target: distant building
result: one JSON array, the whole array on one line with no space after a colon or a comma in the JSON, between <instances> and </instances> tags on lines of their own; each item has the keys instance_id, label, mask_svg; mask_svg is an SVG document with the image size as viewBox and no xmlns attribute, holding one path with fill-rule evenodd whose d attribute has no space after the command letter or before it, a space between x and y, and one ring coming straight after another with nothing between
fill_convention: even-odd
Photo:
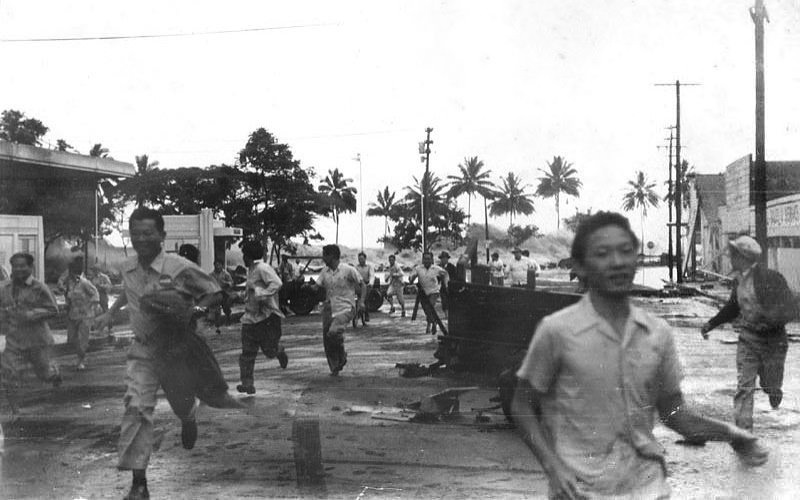
<instances>
[{"instance_id":1,"label":"distant building","mask_svg":"<svg viewBox=\"0 0 800 500\"><path fill-rule=\"evenodd\" d=\"M725 206L725 176L721 174L692 174L686 179L689 184L689 233L692 238L689 247L690 264L692 269L699 267L718 273L723 273L723 253L725 242L720 214L720 208Z\"/></svg>"},{"instance_id":2,"label":"distant building","mask_svg":"<svg viewBox=\"0 0 800 500\"><path fill-rule=\"evenodd\" d=\"M39 265L43 266L45 241L43 237L45 232L56 233L61 220L80 220L93 233L95 222L95 205L97 184L103 179L133 177L136 168L131 164L106 158L93 157L4 141L0 141L0 214L10 216L0 219L0 257L21 250L32 253ZM68 203L55 203L55 199L64 200L58 193L69 193ZM37 269L37 277L44 278L42 269Z\"/></svg>"},{"instance_id":3,"label":"distant building","mask_svg":"<svg viewBox=\"0 0 800 500\"><path fill-rule=\"evenodd\" d=\"M755 235L755 212L751 194L752 178L752 157L748 154L726 166L724 174L712 175L696 175L690 181L690 236L696 244L697 268L713 271L715 262L720 274L730 273L730 262L722 257L727 240L742 234ZM784 275L795 292L800 292L800 161L767 161L767 258L769 267L777 270ZM724 189L720 189L720 175L723 180Z\"/></svg>"}]
</instances>

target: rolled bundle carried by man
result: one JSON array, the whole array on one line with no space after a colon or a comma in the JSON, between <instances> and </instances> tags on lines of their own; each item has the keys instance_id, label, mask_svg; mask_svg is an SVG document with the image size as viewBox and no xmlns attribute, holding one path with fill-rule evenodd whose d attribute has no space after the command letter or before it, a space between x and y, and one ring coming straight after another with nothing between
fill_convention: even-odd
<instances>
[{"instance_id":1,"label":"rolled bundle carried by man","mask_svg":"<svg viewBox=\"0 0 800 500\"><path fill-rule=\"evenodd\" d=\"M192 299L175 289L154 292L141 297L141 307L143 312L156 320L158 326L153 335L152 341L155 345L155 363L159 381L173 410L193 407L195 396L209 406L216 408L243 408L242 404L228 394L228 387L215 356L202 337L196 333L193 312L193 304Z\"/></svg>"}]
</instances>

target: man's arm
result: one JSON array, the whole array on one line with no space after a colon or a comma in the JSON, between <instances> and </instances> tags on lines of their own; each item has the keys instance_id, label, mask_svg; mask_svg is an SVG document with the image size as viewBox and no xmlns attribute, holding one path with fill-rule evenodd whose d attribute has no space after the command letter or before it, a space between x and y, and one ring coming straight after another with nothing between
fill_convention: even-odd
<instances>
[{"instance_id":1,"label":"man's arm","mask_svg":"<svg viewBox=\"0 0 800 500\"><path fill-rule=\"evenodd\" d=\"M365 301L367 293L368 287L364 284L362 279L359 273L354 270L355 286L355 290L358 297L357 306L357 310L365 310Z\"/></svg>"},{"instance_id":2,"label":"man's arm","mask_svg":"<svg viewBox=\"0 0 800 500\"><path fill-rule=\"evenodd\" d=\"M520 379L516 388L512 402L512 412L514 421L517 426L517 431L539 462L548 478L552 489L557 498L563 498L574 499L581 498L578 487L579 477L567 467L556 454L546 439L540 419L542 414L540 402L541 394L533 388L527 380Z\"/></svg>"},{"instance_id":3,"label":"man's arm","mask_svg":"<svg viewBox=\"0 0 800 500\"><path fill-rule=\"evenodd\" d=\"M94 323L96 328L100 330L109 327L113 325L113 315L127 304L127 297L125 291L123 290L112 305L108 309L106 312L96 317Z\"/></svg>"},{"instance_id":4,"label":"man's arm","mask_svg":"<svg viewBox=\"0 0 800 500\"><path fill-rule=\"evenodd\" d=\"M737 284L734 282L732 291L729 300L718 313L702 326L700 331L704 339L708 338L707 333L722 324L732 321L738 317L740 310L736 293Z\"/></svg>"},{"instance_id":5,"label":"man's arm","mask_svg":"<svg viewBox=\"0 0 800 500\"><path fill-rule=\"evenodd\" d=\"M753 466L761 465L767 461L768 453L757 444L757 437L751 433L732 424L712 418L700 416L689 410L685 406L682 393L662 396L657 404L660 417L663 423L686 438L689 442L698 443L703 443L707 441L718 441L729 442L737 453L739 453Z\"/></svg>"},{"instance_id":6,"label":"man's arm","mask_svg":"<svg viewBox=\"0 0 800 500\"><path fill-rule=\"evenodd\" d=\"M42 287L39 293L35 306L27 310L20 312L26 321L36 321L45 320L53 317L58 314L58 308L54 297L52 293L46 285L42 284Z\"/></svg>"}]
</instances>

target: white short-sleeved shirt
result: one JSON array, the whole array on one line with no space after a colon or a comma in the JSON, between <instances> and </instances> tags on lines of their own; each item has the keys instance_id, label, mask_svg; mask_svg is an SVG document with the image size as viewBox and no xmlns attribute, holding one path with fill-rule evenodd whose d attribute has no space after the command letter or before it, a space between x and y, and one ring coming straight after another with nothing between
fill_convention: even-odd
<instances>
[{"instance_id":1,"label":"white short-sleeved shirt","mask_svg":"<svg viewBox=\"0 0 800 500\"><path fill-rule=\"evenodd\" d=\"M335 271L327 267L321 272L317 281L318 285L324 288L326 292L326 302L330 304L332 315L336 315L353 310L356 303L356 292L359 284L363 282L361 276L355 268L350 265L344 263L340 263Z\"/></svg>"},{"instance_id":2,"label":"white short-sleeved shirt","mask_svg":"<svg viewBox=\"0 0 800 500\"><path fill-rule=\"evenodd\" d=\"M679 394L682 372L670 327L664 322L631 305L622 340L613 329L593 308L590 298L587 294L581 301L543 319L533 337L527 354L517 375L528 382L541 395L542 421L551 445L563 462L583 477L589 478L594 490L607 493L621 493L632 484L632 477L638 475L645 469L662 467L664 450L652 434L656 416L656 404L660 396Z\"/></svg>"},{"instance_id":3,"label":"white short-sleeved shirt","mask_svg":"<svg viewBox=\"0 0 800 500\"><path fill-rule=\"evenodd\" d=\"M440 292L440 286L438 278L445 278L447 275L447 271L436 265L431 265L429 269L422 265L417 265L414 271L417 277L419 283L426 295L436 294Z\"/></svg>"},{"instance_id":4,"label":"white short-sleeved shirt","mask_svg":"<svg viewBox=\"0 0 800 500\"><path fill-rule=\"evenodd\" d=\"M208 294L212 294L221 291L214 279L195 264L186 259L173 254L168 254L162 251L146 268L142 267L136 257L129 259L124 266L122 276L127 303L132 329L136 338L145 341L156 329L158 325L152 318L142 313L140 305L141 298L145 295L162 290L175 289L197 300Z\"/></svg>"},{"instance_id":5,"label":"white short-sleeved shirt","mask_svg":"<svg viewBox=\"0 0 800 500\"><path fill-rule=\"evenodd\" d=\"M273 314L283 318L284 316L279 307L278 293L282 286L282 282L275 270L269 264L257 259L248 269L245 298L245 312L240 321L244 324L254 324L265 320Z\"/></svg>"},{"instance_id":6,"label":"white short-sleeved shirt","mask_svg":"<svg viewBox=\"0 0 800 500\"><path fill-rule=\"evenodd\" d=\"M535 262L525 257L521 257L519 260L513 259L507 264L508 274L512 285L527 285L527 274L530 269L536 269Z\"/></svg>"}]
</instances>

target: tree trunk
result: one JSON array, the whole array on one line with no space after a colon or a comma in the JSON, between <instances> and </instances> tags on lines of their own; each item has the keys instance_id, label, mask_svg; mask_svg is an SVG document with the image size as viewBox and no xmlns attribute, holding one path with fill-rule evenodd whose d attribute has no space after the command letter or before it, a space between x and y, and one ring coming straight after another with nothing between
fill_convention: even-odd
<instances>
[{"instance_id":1,"label":"tree trunk","mask_svg":"<svg viewBox=\"0 0 800 500\"><path fill-rule=\"evenodd\" d=\"M644 210L643 208L640 216L641 236L642 241L641 242L641 253L644 257L644 245L645 240L644 229Z\"/></svg>"},{"instance_id":2,"label":"tree trunk","mask_svg":"<svg viewBox=\"0 0 800 500\"><path fill-rule=\"evenodd\" d=\"M336 225L335 236L335 244L338 245L339 224L338 210L334 209L334 220Z\"/></svg>"},{"instance_id":3,"label":"tree trunk","mask_svg":"<svg viewBox=\"0 0 800 500\"><path fill-rule=\"evenodd\" d=\"M488 243L489 239L488 216L488 206L487 199L484 195L485 227L486 252L486 258L487 264L489 261L489 248Z\"/></svg>"},{"instance_id":4,"label":"tree trunk","mask_svg":"<svg viewBox=\"0 0 800 500\"><path fill-rule=\"evenodd\" d=\"M555 197L556 204L557 218L557 230L560 229L560 206L559 193L557 190Z\"/></svg>"}]
</instances>

